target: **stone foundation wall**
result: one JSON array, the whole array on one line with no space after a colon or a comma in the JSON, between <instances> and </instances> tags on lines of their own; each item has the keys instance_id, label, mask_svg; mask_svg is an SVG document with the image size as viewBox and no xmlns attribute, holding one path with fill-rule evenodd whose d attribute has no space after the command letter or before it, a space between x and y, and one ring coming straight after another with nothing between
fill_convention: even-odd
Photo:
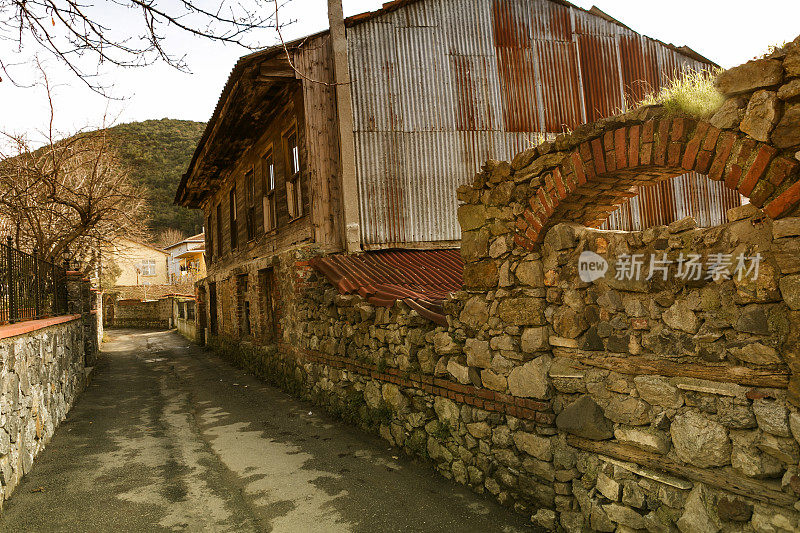
<instances>
[{"instance_id":1,"label":"stone foundation wall","mask_svg":"<svg viewBox=\"0 0 800 533\"><path fill-rule=\"evenodd\" d=\"M173 312L172 298L164 298L152 301L118 300L113 303L113 313L109 313L107 326L125 328L162 329L169 329L172 324Z\"/></svg>"},{"instance_id":2,"label":"stone foundation wall","mask_svg":"<svg viewBox=\"0 0 800 533\"><path fill-rule=\"evenodd\" d=\"M83 322L79 317L66 322L21 335L0 339L0 351L2 394L0 398L0 481L2 485L2 500L8 499L24 474L29 472L35 458L50 440L56 428L65 418L67 413L86 383Z\"/></svg>"},{"instance_id":3,"label":"stone foundation wall","mask_svg":"<svg viewBox=\"0 0 800 533\"><path fill-rule=\"evenodd\" d=\"M389 308L375 307L358 296L341 295L307 264L309 250L292 252L270 261L277 273L281 320L279 343L266 343L256 333L243 341L230 332L210 339L210 345L229 359L271 383L317 403L343 419L375 433L410 454L429 462L443 475L529 515L538 526L569 531L631 529L667 530L790 531L800 525L797 511L800 414L788 399L797 350L797 252L800 248L800 219L766 220L748 206L731 211L732 223L714 229L697 229L687 220L637 233L603 232L574 225L558 225L549 232L539 253L515 252L490 238L479 261L496 263L496 290L468 287L446 303L451 327L437 327L400 302ZM639 282L613 279L621 255L691 253L762 254L758 278L685 281L653 279ZM608 276L592 283L580 281L577 262L583 251L592 251L609 260Z\"/></svg>"},{"instance_id":4,"label":"stone foundation wall","mask_svg":"<svg viewBox=\"0 0 800 533\"><path fill-rule=\"evenodd\" d=\"M217 284L219 335L209 337L209 344L229 359L276 385L311 400L348 421L374 432L412 455L428 460L441 474L531 516L532 523L550 531L800 531L800 381L800 219L796 218L800 204L796 143L798 41L769 57L728 72L719 82L728 100L710 122L672 115L656 105L588 125L517 155L511 163L490 161L471 185L458 188L465 288L445 302L449 328L436 327L400 302L389 308L376 307L356 296L343 296L309 267L307 259L318 251L311 246L218 269L206 279ZM602 232L571 223L598 224L639 184L651 183L692 170L703 173L750 198L754 205L731 210L727 226L698 230L690 219L636 233ZM717 270L726 259L759 257L759 276L720 275L683 280L676 271L693 254ZM276 280L275 329L270 328L258 271L272 267ZM643 259L637 279L615 278L618 268L639 254ZM603 278L581 280L580 258L607 271ZM656 259L672 262L666 280L647 276ZM249 328L243 327L244 308L249 308Z\"/></svg>"},{"instance_id":5,"label":"stone foundation wall","mask_svg":"<svg viewBox=\"0 0 800 533\"><path fill-rule=\"evenodd\" d=\"M800 525L794 506L800 492L798 473L800 416L790 400L797 398L796 366L798 351L800 218L771 221L750 205L730 211L731 224L700 231L690 219L636 233L603 232L565 223L550 229L537 253L513 252L508 234L492 235L488 228L500 224L500 217L490 218L473 235L465 234L466 282L473 289L462 295L459 320L452 323L457 336L466 336L464 354L448 365L465 365L473 375L479 370L485 387L550 403L557 429L576 453L579 477L571 483L571 499L556 506L561 527L578 530L578 524L600 531L613 531L619 524L635 529L728 530L789 531ZM717 254L730 254L732 274L738 257L761 256L759 276L710 279L684 280L676 277L680 255L698 254L705 265ZM581 281L579 267L581 254L589 251L608 261L606 276L593 282ZM638 253L643 260L639 279L616 279L617 270ZM470 270L495 272L495 290L484 290L485 275L468 276ZM666 282L657 267L665 258L672 262ZM551 514L542 512L540 518L550 523ZM653 256L654 276L647 281Z\"/></svg>"}]
</instances>

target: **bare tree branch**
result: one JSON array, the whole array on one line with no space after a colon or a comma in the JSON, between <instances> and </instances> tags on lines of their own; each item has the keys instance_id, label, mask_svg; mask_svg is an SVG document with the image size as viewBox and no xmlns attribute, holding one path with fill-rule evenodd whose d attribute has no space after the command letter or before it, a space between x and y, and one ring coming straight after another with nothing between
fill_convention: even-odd
<instances>
[{"instance_id":1,"label":"bare tree branch","mask_svg":"<svg viewBox=\"0 0 800 533\"><path fill-rule=\"evenodd\" d=\"M184 55L174 55L165 46L168 31L173 30L208 40L240 46L251 51L263 47L260 37L272 34L261 30L278 29L277 13L266 8L270 0L221 0L216 10L204 8L199 0L28 0L0 0L0 40L12 43L19 54L28 47L46 50L92 89L105 95L105 88L98 79L99 65L108 64L125 67L147 66L159 60L181 71L189 71ZM0 56L0 69L12 82L17 83L17 77L11 75L12 67L19 66ZM131 14L123 27L118 21L125 14ZM84 67L88 64L95 64L98 70L91 72Z\"/></svg>"},{"instance_id":2,"label":"bare tree branch","mask_svg":"<svg viewBox=\"0 0 800 533\"><path fill-rule=\"evenodd\" d=\"M58 263L67 248L78 265L89 267L89 263L98 256L98 248L109 249L119 237L146 238L146 208L144 191L134 185L111 145L105 127L93 132L79 132L62 139L56 139L52 124L55 108L46 74L41 70L51 111L47 144L35 150L24 135L3 134L11 148L5 153L0 150L0 220L6 232L15 236L18 246L26 251L38 250L42 257Z\"/></svg>"}]
</instances>

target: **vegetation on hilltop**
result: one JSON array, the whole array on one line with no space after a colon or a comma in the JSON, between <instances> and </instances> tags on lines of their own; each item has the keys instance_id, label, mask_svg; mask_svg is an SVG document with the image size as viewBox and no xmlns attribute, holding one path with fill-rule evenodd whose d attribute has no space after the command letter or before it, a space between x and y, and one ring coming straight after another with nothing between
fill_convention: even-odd
<instances>
[{"instance_id":1,"label":"vegetation on hilltop","mask_svg":"<svg viewBox=\"0 0 800 533\"><path fill-rule=\"evenodd\" d=\"M173 200L182 175L186 170L202 133L205 127L204 123L182 120L163 119L123 124L109 128L110 137L119 155L121 162L128 167L133 182L147 190L147 201L150 213L149 228L154 238L169 229L175 229L187 236L199 233L202 228L202 212L173 205Z\"/></svg>"}]
</instances>

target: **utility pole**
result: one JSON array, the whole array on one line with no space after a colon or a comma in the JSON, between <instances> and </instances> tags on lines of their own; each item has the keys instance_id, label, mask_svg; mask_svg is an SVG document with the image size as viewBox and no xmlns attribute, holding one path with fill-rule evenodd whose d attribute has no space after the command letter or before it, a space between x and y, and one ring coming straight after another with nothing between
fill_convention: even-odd
<instances>
[{"instance_id":1,"label":"utility pole","mask_svg":"<svg viewBox=\"0 0 800 533\"><path fill-rule=\"evenodd\" d=\"M344 247L347 253L361 252L358 185L356 177L353 118L347 43L342 4L342 0L328 0L328 13L333 54L335 90L338 121L341 169L340 182L342 213L342 221L344 232Z\"/></svg>"}]
</instances>

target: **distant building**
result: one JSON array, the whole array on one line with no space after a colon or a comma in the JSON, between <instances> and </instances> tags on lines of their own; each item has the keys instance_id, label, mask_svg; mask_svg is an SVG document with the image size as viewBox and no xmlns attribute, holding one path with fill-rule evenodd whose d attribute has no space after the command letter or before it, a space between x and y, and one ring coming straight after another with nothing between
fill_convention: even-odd
<instances>
[{"instance_id":1,"label":"distant building","mask_svg":"<svg viewBox=\"0 0 800 533\"><path fill-rule=\"evenodd\" d=\"M168 279L167 273L169 253L148 244L131 239L123 238L118 238L113 244L110 251L105 252L102 257L102 269L101 278L106 287L161 285L166 284Z\"/></svg>"},{"instance_id":2,"label":"distant building","mask_svg":"<svg viewBox=\"0 0 800 533\"><path fill-rule=\"evenodd\" d=\"M169 252L168 269L168 283L183 283L189 281L193 282L205 276L205 261L204 257L205 247L205 234L201 233L164 247L164 251Z\"/></svg>"},{"instance_id":3,"label":"distant building","mask_svg":"<svg viewBox=\"0 0 800 533\"><path fill-rule=\"evenodd\" d=\"M204 256L205 250L203 244L195 244L185 251L175 257L178 262L178 274L171 277L171 282L180 284L187 283L192 283L205 277L206 273L206 268Z\"/></svg>"}]
</instances>

